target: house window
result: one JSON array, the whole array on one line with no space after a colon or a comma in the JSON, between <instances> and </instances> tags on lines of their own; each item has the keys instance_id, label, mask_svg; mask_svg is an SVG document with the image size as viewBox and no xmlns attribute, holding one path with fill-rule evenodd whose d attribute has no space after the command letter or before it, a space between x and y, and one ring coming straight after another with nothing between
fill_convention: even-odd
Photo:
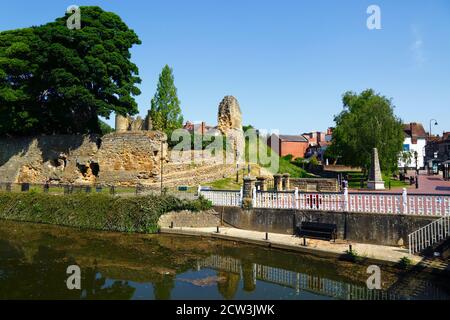
<instances>
[{"instance_id":1,"label":"house window","mask_svg":"<svg viewBox=\"0 0 450 320\"><path fill-rule=\"evenodd\" d=\"M408 144L404 144L403 147L403 151L408 152L410 151L410 145Z\"/></svg>"}]
</instances>

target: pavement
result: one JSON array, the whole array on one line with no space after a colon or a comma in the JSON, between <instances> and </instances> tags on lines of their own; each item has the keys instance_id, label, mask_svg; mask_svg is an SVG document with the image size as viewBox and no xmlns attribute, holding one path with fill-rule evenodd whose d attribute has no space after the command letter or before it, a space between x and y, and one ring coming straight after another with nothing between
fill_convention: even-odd
<instances>
[{"instance_id":1,"label":"pavement","mask_svg":"<svg viewBox=\"0 0 450 320\"><path fill-rule=\"evenodd\" d=\"M262 232L253 231L222 227L220 229L220 233L217 233L217 228L192 228L176 227L174 228L162 228L160 233L166 233L193 236L202 236L247 243L280 249L337 257L344 255L349 248L350 244L360 257L367 258L376 262L392 264L393 263L398 263L400 259L406 256L411 260L413 264L418 264L422 259L421 257L409 254L408 250L403 248L368 244L364 244L339 240L335 243L326 241L307 239L307 246L303 246L303 239L291 235L277 234L269 233L269 240L265 240L266 233Z\"/></svg>"},{"instance_id":2,"label":"pavement","mask_svg":"<svg viewBox=\"0 0 450 320\"><path fill-rule=\"evenodd\" d=\"M420 188L416 189L415 184L410 186L406 186L408 194L441 194L450 195L450 181L445 181L442 176L442 174L438 175L427 175L426 171L421 171L419 175L419 187ZM395 188L391 190L386 189L378 192L387 193L392 193L397 194L402 193L402 188ZM363 189L365 190L356 190L352 189L354 190L349 190L350 193L355 192L369 192L373 193L378 191ZM416 175L415 171L408 171L407 177Z\"/></svg>"}]
</instances>

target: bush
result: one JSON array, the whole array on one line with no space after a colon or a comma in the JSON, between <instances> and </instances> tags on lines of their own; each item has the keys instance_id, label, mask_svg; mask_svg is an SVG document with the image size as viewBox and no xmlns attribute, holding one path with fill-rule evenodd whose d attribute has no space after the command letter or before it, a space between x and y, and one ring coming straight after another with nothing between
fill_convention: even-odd
<instances>
[{"instance_id":1,"label":"bush","mask_svg":"<svg viewBox=\"0 0 450 320\"><path fill-rule=\"evenodd\" d=\"M158 230L157 224L160 216L168 212L185 210L196 211L211 209L211 203L203 198L193 201L181 200L172 196L151 196L127 198L117 198L104 194L93 194L53 195L33 193L0 193L0 219L52 224L82 228L124 232L154 233Z\"/></svg>"},{"instance_id":2,"label":"bush","mask_svg":"<svg viewBox=\"0 0 450 320\"><path fill-rule=\"evenodd\" d=\"M403 257L399 260L398 266L402 269L408 269L412 264L412 260L405 256Z\"/></svg>"},{"instance_id":3,"label":"bush","mask_svg":"<svg viewBox=\"0 0 450 320\"><path fill-rule=\"evenodd\" d=\"M361 260L361 258L357 252L358 251L351 249L353 250L349 250L345 251L345 259L354 262L356 262Z\"/></svg>"}]
</instances>

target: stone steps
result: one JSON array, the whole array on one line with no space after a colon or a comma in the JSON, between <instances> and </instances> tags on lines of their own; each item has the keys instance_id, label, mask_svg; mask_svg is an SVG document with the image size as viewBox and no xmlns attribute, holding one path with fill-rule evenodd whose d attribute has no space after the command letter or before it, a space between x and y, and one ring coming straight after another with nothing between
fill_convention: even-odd
<instances>
[{"instance_id":1,"label":"stone steps","mask_svg":"<svg viewBox=\"0 0 450 320\"><path fill-rule=\"evenodd\" d=\"M180 172L164 175L164 186L168 187L172 187L180 185L184 185L195 186L205 183L210 182L221 179L224 175L226 176L231 175L234 171L234 166L232 165L228 166L222 165L217 166L203 167L198 170L194 171L193 170ZM161 186L159 181L151 184L146 184L146 186L153 187L157 187Z\"/></svg>"}]
</instances>

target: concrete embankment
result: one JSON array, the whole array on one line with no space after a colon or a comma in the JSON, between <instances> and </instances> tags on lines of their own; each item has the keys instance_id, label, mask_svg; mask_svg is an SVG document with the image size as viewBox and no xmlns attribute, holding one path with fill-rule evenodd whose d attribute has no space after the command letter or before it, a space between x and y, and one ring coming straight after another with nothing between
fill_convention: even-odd
<instances>
[{"instance_id":1,"label":"concrete embankment","mask_svg":"<svg viewBox=\"0 0 450 320\"><path fill-rule=\"evenodd\" d=\"M265 240L266 234L263 232L235 229L236 228L220 228L220 233L217 233L217 228L199 228L176 227L172 228L161 228L161 233L173 234L190 236L207 237L246 243L272 248L333 257L337 258L344 257L349 247L349 243L342 241L332 242L307 239L307 246L303 246L303 239L291 235L281 234L269 234L269 239ZM357 254L360 259L364 261L383 264L397 264L403 257L407 257L411 260L412 264L416 264L420 262L421 258L417 256L409 255L408 250L390 246L356 243L352 242L352 248Z\"/></svg>"},{"instance_id":2,"label":"concrete embankment","mask_svg":"<svg viewBox=\"0 0 450 320\"><path fill-rule=\"evenodd\" d=\"M277 209L253 209L247 210L237 207L222 207L216 206L215 209L220 215L221 219L224 223L239 229L293 235L297 226L303 221L326 223L336 225L338 239L371 244L391 246L406 246L409 234L429 224L439 217L425 216L417 216L398 214L387 214L357 213L305 210Z\"/></svg>"}]
</instances>

